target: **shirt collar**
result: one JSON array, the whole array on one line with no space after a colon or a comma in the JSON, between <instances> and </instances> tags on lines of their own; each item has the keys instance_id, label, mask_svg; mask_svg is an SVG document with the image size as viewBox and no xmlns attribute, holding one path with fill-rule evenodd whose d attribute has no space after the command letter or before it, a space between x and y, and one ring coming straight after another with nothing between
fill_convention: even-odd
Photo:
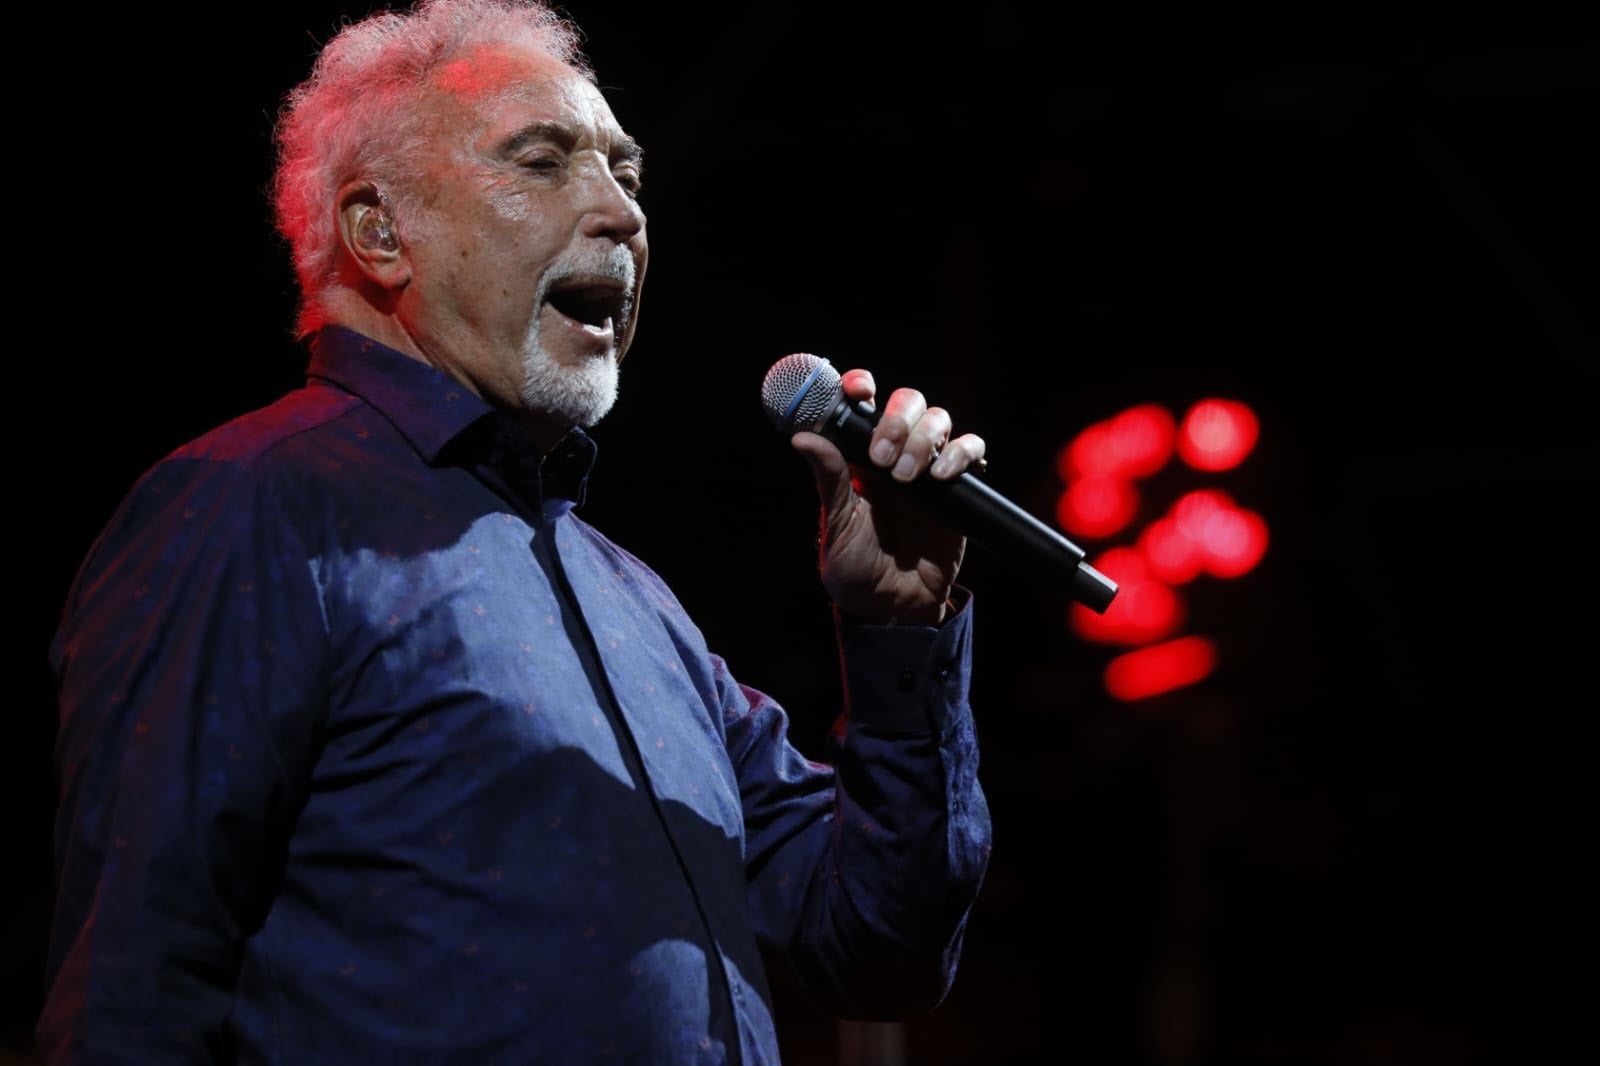
<instances>
[{"instance_id":1,"label":"shirt collar","mask_svg":"<svg viewBox=\"0 0 1600 1066\"><path fill-rule=\"evenodd\" d=\"M311 354L307 377L321 378L361 398L382 413L429 464L436 462L447 445L473 423L494 413L492 408L473 391L440 370L345 327L326 326L308 341Z\"/></svg>"},{"instance_id":2,"label":"shirt collar","mask_svg":"<svg viewBox=\"0 0 1600 1066\"><path fill-rule=\"evenodd\" d=\"M465 462L482 461L494 467L520 490L542 500L562 499L581 504L597 451L594 441L581 429L574 428L548 455L541 456L529 435L467 387L442 371L346 327L326 325L309 340L308 378L320 378L361 398L388 419L427 463L436 465L456 457Z\"/></svg>"}]
</instances>

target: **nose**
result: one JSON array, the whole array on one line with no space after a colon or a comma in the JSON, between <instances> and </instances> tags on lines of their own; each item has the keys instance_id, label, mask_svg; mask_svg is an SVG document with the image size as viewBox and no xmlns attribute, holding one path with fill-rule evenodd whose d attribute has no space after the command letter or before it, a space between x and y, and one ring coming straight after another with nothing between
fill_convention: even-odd
<instances>
[{"instance_id":1,"label":"nose","mask_svg":"<svg viewBox=\"0 0 1600 1066\"><path fill-rule=\"evenodd\" d=\"M585 183L587 200L582 221L582 231L585 236L612 240L620 244L627 243L644 230L645 216L639 204L618 181L609 168L603 166L595 168L592 180Z\"/></svg>"}]
</instances>

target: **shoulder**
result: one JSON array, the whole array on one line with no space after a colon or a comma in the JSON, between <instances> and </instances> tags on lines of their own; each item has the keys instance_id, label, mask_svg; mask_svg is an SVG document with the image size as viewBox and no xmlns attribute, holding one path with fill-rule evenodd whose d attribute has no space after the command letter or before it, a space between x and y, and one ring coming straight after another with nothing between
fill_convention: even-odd
<instances>
[{"instance_id":1,"label":"shoulder","mask_svg":"<svg viewBox=\"0 0 1600 1066\"><path fill-rule=\"evenodd\" d=\"M236 417L183 444L163 459L162 463L208 462L243 467L270 463L275 456L292 459L299 444L314 443L317 438L334 435L340 423L365 421L366 404L358 397L325 383L313 383L291 392L269 405Z\"/></svg>"},{"instance_id":2,"label":"shoulder","mask_svg":"<svg viewBox=\"0 0 1600 1066\"><path fill-rule=\"evenodd\" d=\"M129 492L129 503L164 507L181 498L190 505L214 504L218 496L243 504L245 497L258 497L292 515L323 510L337 500L360 499L390 483L398 473L415 471L426 466L414 447L383 413L363 398L325 381L315 380L268 405L229 420L177 447L146 470Z\"/></svg>"},{"instance_id":3,"label":"shoulder","mask_svg":"<svg viewBox=\"0 0 1600 1066\"><path fill-rule=\"evenodd\" d=\"M326 457L339 451L327 446L343 432L360 433L345 423L362 420L363 402L336 389L316 386L298 389L270 405L235 418L183 444L144 470L128 489L97 536L83 564L84 571L135 566L138 559L177 561L180 556L218 547L233 541L288 533L303 518L304 502L318 497L306 488L330 466Z\"/></svg>"}]
</instances>

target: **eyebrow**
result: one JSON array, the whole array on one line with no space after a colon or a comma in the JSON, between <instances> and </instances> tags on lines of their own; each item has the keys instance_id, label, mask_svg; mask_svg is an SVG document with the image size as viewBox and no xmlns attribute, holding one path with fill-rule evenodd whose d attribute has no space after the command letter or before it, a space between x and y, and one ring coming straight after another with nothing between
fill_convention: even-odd
<instances>
[{"instance_id":1,"label":"eyebrow","mask_svg":"<svg viewBox=\"0 0 1600 1066\"><path fill-rule=\"evenodd\" d=\"M642 146L632 137L623 133L615 142L613 146L613 155L622 161L631 163L642 169L644 155Z\"/></svg>"},{"instance_id":2,"label":"eyebrow","mask_svg":"<svg viewBox=\"0 0 1600 1066\"><path fill-rule=\"evenodd\" d=\"M503 152L512 153L530 142L541 140L553 141L569 151L578 141L581 135L576 128L568 124L556 121L537 121L524 126L506 138L501 147ZM613 138L609 155L612 162L628 162L642 169L643 159L643 149L635 139L626 133L620 133Z\"/></svg>"}]
</instances>

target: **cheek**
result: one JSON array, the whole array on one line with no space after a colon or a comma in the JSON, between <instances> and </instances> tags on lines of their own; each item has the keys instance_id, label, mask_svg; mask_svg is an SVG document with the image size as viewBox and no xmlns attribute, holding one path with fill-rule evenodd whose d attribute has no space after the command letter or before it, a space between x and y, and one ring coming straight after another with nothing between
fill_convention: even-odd
<instances>
[{"instance_id":1,"label":"cheek","mask_svg":"<svg viewBox=\"0 0 1600 1066\"><path fill-rule=\"evenodd\" d=\"M525 232L536 224L539 214L526 198L508 197L492 204L492 223L497 226L513 228L516 232Z\"/></svg>"},{"instance_id":2,"label":"cheek","mask_svg":"<svg viewBox=\"0 0 1600 1066\"><path fill-rule=\"evenodd\" d=\"M539 217L539 212L533 198L515 189L513 181L509 179L490 181L484 185L482 202L487 208L490 225L509 226L525 229L533 225Z\"/></svg>"}]
</instances>

